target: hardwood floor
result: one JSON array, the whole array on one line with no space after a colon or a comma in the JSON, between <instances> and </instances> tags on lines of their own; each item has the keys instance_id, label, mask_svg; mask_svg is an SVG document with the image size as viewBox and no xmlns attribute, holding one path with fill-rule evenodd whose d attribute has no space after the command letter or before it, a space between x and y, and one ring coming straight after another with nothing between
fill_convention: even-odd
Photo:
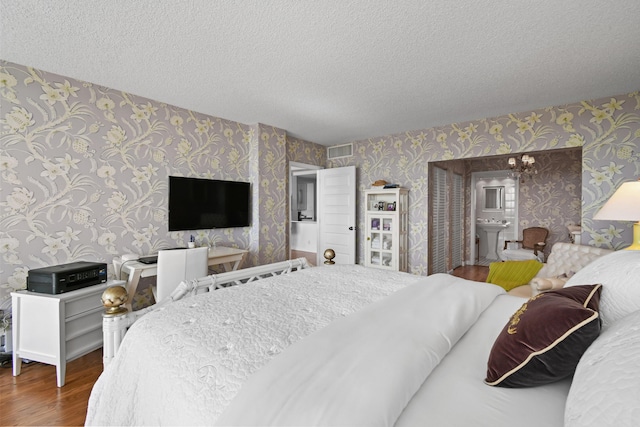
<instances>
[{"instance_id":1,"label":"hardwood floor","mask_svg":"<svg viewBox=\"0 0 640 427\"><path fill-rule=\"evenodd\" d=\"M102 371L102 348L67 363L66 376L66 385L60 388L56 387L56 370L54 366L33 362L27 364L23 363L20 376L13 377L11 366L0 368L0 426L50 426L57 425L80 426L84 425L89 395L94 383Z\"/></svg>"},{"instance_id":2,"label":"hardwood floor","mask_svg":"<svg viewBox=\"0 0 640 427\"><path fill-rule=\"evenodd\" d=\"M467 279L476 281L485 282L489 272L489 266L469 265L471 266L464 266L456 268L453 272L453 276L461 277Z\"/></svg>"},{"instance_id":3,"label":"hardwood floor","mask_svg":"<svg viewBox=\"0 0 640 427\"><path fill-rule=\"evenodd\" d=\"M0 426L51 426L55 425L82 426L85 420L88 400L92 387L102 371L102 349L99 349L67 364L66 383L64 387L58 388L56 384L56 371L54 366L33 362L22 365L21 375L13 378L11 366L0 369ZM464 266L454 270L453 275L477 281L485 281L490 268L481 266Z\"/></svg>"}]
</instances>

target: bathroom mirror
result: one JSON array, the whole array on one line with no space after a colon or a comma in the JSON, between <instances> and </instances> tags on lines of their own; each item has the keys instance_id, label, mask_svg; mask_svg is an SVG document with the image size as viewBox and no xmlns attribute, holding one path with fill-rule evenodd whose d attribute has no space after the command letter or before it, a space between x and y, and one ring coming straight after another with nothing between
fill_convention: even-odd
<instances>
[{"instance_id":1,"label":"bathroom mirror","mask_svg":"<svg viewBox=\"0 0 640 427\"><path fill-rule=\"evenodd\" d=\"M484 205L483 209L486 211L500 211L504 209L504 186L483 186L484 194Z\"/></svg>"}]
</instances>

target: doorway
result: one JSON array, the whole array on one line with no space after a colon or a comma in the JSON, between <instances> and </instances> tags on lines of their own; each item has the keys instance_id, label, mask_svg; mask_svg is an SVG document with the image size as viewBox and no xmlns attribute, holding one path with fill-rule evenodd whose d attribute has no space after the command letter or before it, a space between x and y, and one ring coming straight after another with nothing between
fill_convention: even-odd
<instances>
[{"instance_id":1,"label":"doorway","mask_svg":"<svg viewBox=\"0 0 640 427\"><path fill-rule=\"evenodd\" d=\"M469 237L470 259L468 263L472 265L482 265L487 266L492 262L500 260L499 254L501 253L505 240L516 240L519 233L518 208L519 181L513 177L509 170L496 171L472 172L471 177L470 230Z\"/></svg>"},{"instance_id":2,"label":"doorway","mask_svg":"<svg viewBox=\"0 0 640 427\"><path fill-rule=\"evenodd\" d=\"M573 147L528 153L535 156L538 172L523 183L517 179L514 201L516 211L513 230L514 240L518 240L520 230L526 226L535 225L548 228L550 233L547 242L547 248L551 248L556 242L569 241L567 225L580 224L582 191L584 187L582 180L582 147ZM471 174L477 172L488 172L505 170L508 166L508 159L514 154L508 154L465 159L458 159L436 162L429 162L429 195L434 194L432 172L433 166L454 170L463 174L464 183L465 222L463 231L464 253L464 265L475 265L478 251L475 241L477 217L477 206L472 214L472 206L476 204L475 192L472 199L472 189ZM435 238L431 226L433 209L431 197L429 197L429 242ZM428 271L431 263L431 243L428 248Z\"/></svg>"},{"instance_id":3,"label":"doorway","mask_svg":"<svg viewBox=\"0 0 640 427\"><path fill-rule=\"evenodd\" d=\"M318 225L317 218L318 212L317 193L317 172L323 167L294 162L289 163L289 192L290 210L289 233L289 258L294 259L304 257L312 265L316 265L318 242Z\"/></svg>"}]
</instances>

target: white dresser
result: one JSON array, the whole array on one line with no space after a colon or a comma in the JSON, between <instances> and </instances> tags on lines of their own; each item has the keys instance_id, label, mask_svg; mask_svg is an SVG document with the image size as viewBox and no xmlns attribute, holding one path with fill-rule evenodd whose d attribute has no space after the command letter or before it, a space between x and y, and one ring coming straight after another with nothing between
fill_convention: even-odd
<instances>
[{"instance_id":1,"label":"white dresser","mask_svg":"<svg viewBox=\"0 0 640 427\"><path fill-rule=\"evenodd\" d=\"M54 295L25 291L12 292L13 371L14 376L20 375L22 359L40 362L56 366L58 387L65 385L66 362L84 355L101 347L103 343L102 324L103 307L100 296L108 286L125 285L125 281L110 281L106 283L92 286L66 293Z\"/></svg>"}]
</instances>

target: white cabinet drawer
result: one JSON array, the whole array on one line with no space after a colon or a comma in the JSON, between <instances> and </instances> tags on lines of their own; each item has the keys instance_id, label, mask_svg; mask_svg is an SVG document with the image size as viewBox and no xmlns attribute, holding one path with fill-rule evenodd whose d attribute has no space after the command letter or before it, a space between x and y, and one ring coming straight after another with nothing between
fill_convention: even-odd
<instances>
[{"instance_id":1,"label":"white cabinet drawer","mask_svg":"<svg viewBox=\"0 0 640 427\"><path fill-rule=\"evenodd\" d=\"M98 308L102 308L101 296L104 289L100 289L98 292L94 292L77 299L75 298L71 300L67 301L65 310L67 311L65 317L69 318L82 313Z\"/></svg>"},{"instance_id":2,"label":"white cabinet drawer","mask_svg":"<svg viewBox=\"0 0 640 427\"><path fill-rule=\"evenodd\" d=\"M66 342L66 360L69 361L102 347L103 339L101 327L83 335L80 335Z\"/></svg>"},{"instance_id":3,"label":"white cabinet drawer","mask_svg":"<svg viewBox=\"0 0 640 427\"><path fill-rule=\"evenodd\" d=\"M81 335L97 329L102 329L102 308L94 308L93 310L71 318L68 318L66 322L66 340L68 341L79 335Z\"/></svg>"}]
</instances>

